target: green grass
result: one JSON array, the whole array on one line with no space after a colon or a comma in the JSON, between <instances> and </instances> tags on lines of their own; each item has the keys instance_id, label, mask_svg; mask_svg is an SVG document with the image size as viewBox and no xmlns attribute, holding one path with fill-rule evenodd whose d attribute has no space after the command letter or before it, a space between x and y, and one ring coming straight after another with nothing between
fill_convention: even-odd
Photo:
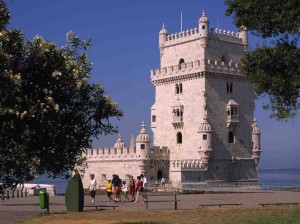
<instances>
[{"instance_id":1,"label":"green grass","mask_svg":"<svg viewBox=\"0 0 300 224\"><path fill-rule=\"evenodd\" d=\"M234 207L228 208L199 208L192 210L137 210L125 209L89 211L78 213L57 213L46 215L46 214L37 216L21 222L24 224L42 224L40 223L54 224L58 223L63 224L71 224L75 223L94 224L98 223L107 224L169 224L182 224L180 223L189 224L300 224L300 207L294 206L268 206L270 207L248 208L241 207L239 208Z\"/></svg>"}]
</instances>

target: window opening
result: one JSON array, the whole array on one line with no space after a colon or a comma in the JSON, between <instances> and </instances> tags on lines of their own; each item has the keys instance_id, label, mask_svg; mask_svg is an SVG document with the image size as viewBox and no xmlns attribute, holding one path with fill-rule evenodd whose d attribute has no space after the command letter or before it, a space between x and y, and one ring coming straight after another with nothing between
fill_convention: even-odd
<instances>
[{"instance_id":1,"label":"window opening","mask_svg":"<svg viewBox=\"0 0 300 224\"><path fill-rule=\"evenodd\" d=\"M156 122L156 116L154 114L152 117L152 122Z\"/></svg>"},{"instance_id":2,"label":"window opening","mask_svg":"<svg viewBox=\"0 0 300 224\"><path fill-rule=\"evenodd\" d=\"M141 144L141 149L145 149L145 144Z\"/></svg>"},{"instance_id":3,"label":"window opening","mask_svg":"<svg viewBox=\"0 0 300 224\"><path fill-rule=\"evenodd\" d=\"M179 90L179 85L177 83L175 86L175 93L178 94L179 94L180 88Z\"/></svg>"},{"instance_id":4,"label":"window opening","mask_svg":"<svg viewBox=\"0 0 300 224\"><path fill-rule=\"evenodd\" d=\"M185 63L184 59L182 57L179 61L179 70L181 70L181 64Z\"/></svg>"},{"instance_id":5,"label":"window opening","mask_svg":"<svg viewBox=\"0 0 300 224\"><path fill-rule=\"evenodd\" d=\"M182 83L180 83L179 86L179 93L182 93Z\"/></svg>"},{"instance_id":6,"label":"window opening","mask_svg":"<svg viewBox=\"0 0 300 224\"><path fill-rule=\"evenodd\" d=\"M230 131L228 135L228 142L230 143L234 143L234 135L232 131Z\"/></svg>"},{"instance_id":7,"label":"window opening","mask_svg":"<svg viewBox=\"0 0 300 224\"><path fill-rule=\"evenodd\" d=\"M179 132L177 134L177 144L182 144L182 134L183 133Z\"/></svg>"}]
</instances>

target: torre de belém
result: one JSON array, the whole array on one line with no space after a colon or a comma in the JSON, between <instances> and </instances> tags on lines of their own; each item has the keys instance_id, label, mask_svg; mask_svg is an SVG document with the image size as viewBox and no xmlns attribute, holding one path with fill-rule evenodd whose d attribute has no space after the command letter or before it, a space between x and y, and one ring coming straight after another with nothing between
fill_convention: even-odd
<instances>
[{"instance_id":1,"label":"torre de bel\u00e9m","mask_svg":"<svg viewBox=\"0 0 300 224\"><path fill-rule=\"evenodd\" d=\"M84 187L89 186L89 175L93 174L100 185L105 184L107 179L111 179L112 174L118 174L121 179L128 180L130 175L137 176L143 172L150 182L158 180L162 177L168 179L171 186L181 188L187 183L194 183L209 184L223 182L257 183L257 168L261 152L260 143L260 131L254 118L254 109L255 109L253 84L249 83L240 68L241 58L248 46L248 37L247 30L243 27L236 33L220 29L210 28L208 19L204 12L198 22L197 28L169 35L164 25L159 33L160 68L151 71L151 81L155 87L155 101L151 109L151 129L153 133L153 147L151 147L151 141L143 122L139 136L135 140L132 135L129 147L126 147L120 135L113 148L87 149L84 155L87 159L87 167L82 175Z\"/></svg>"}]
</instances>

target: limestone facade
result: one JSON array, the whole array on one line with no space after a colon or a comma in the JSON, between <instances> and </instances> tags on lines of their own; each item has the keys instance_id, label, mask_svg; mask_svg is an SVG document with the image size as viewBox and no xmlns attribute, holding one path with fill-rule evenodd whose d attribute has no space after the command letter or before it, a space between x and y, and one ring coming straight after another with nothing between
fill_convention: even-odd
<instances>
[{"instance_id":1,"label":"limestone facade","mask_svg":"<svg viewBox=\"0 0 300 224\"><path fill-rule=\"evenodd\" d=\"M151 128L154 134L153 149L150 148L150 139L143 124L142 129L135 143L132 137L130 148L125 146L120 136L113 149L89 149L86 154L88 163L87 174L95 173L101 181L111 177L112 173L119 173L122 178L128 179L128 174L137 175L144 172L149 179L157 180L163 175L173 186L180 187L183 182L202 182L257 181L257 167L261 153L260 142L260 131L253 116L255 107L253 85L248 82L240 67L240 60L248 45L247 29L243 27L236 33L220 29L209 28L209 21L204 12L198 22L197 28L169 35L164 25L159 33L160 68L152 70L150 75L151 81L155 87L155 102L151 108ZM86 183L88 176L84 175L84 183Z\"/></svg>"}]
</instances>

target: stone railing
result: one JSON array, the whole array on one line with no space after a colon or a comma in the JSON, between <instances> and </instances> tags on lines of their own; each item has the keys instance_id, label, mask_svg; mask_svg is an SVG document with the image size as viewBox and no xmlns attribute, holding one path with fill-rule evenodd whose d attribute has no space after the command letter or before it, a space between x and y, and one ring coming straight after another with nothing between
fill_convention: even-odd
<instances>
[{"instance_id":1,"label":"stone railing","mask_svg":"<svg viewBox=\"0 0 300 224\"><path fill-rule=\"evenodd\" d=\"M170 161L171 166L173 169L177 169L176 168L181 170L184 169L205 169L206 167L202 162L200 159L196 159L192 160L192 159L190 160L174 160Z\"/></svg>"}]
</instances>

